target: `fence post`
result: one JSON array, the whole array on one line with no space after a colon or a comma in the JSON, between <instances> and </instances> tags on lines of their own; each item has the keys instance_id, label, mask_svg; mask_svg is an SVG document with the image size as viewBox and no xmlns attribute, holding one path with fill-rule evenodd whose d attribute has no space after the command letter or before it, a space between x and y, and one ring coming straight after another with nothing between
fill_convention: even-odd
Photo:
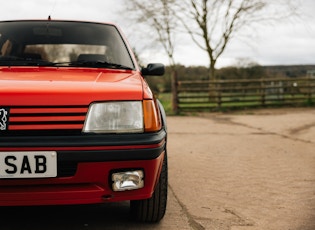
<instances>
[{"instance_id":1,"label":"fence post","mask_svg":"<svg viewBox=\"0 0 315 230\"><path fill-rule=\"evenodd\" d=\"M260 88L261 92L261 105L264 106L265 104L265 95L266 97L265 93L266 95L265 89L264 78L259 79L262 80L260 82L260 86L261 90Z\"/></svg>"},{"instance_id":2,"label":"fence post","mask_svg":"<svg viewBox=\"0 0 315 230\"><path fill-rule=\"evenodd\" d=\"M309 81L308 86L309 86L308 90L309 88L309 92L308 96L309 98L308 101L309 99L309 104L312 105L314 101L313 100L313 96L315 91L314 90L315 77L313 73L311 74L309 74L308 83Z\"/></svg>"},{"instance_id":3,"label":"fence post","mask_svg":"<svg viewBox=\"0 0 315 230\"><path fill-rule=\"evenodd\" d=\"M217 99L217 108L220 109L222 104L221 89L220 81L218 80L215 85L216 94L217 96L216 95Z\"/></svg>"}]
</instances>

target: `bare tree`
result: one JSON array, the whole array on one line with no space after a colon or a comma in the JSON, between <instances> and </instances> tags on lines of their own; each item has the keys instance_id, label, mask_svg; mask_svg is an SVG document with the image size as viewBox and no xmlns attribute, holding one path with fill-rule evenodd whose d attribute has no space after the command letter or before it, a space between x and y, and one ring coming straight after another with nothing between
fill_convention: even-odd
<instances>
[{"instance_id":1,"label":"bare tree","mask_svg":"<svg viewBox=\"0 0 315 230\"><path fill-rule=\"evenodd\" d=\"M297 1L285 0L279 0L275 1L269 0L181 0L177 5L176 16L191 37L195 44L203 50L207 52L209 59L209 79L215 79L215 66L219 58L223 53L233 37L243 29L259 24L269 22L273 22L287 18L297 11Z\"/></svg>"},{"instance_id":2,"label":"bare tree","mask_svg":"<svg viewBox=\"0 0 315 230\"><path fill-rule=\"evenodd\" d=\"M177 101L177 76L176 65L174 57L175 43L175 29L177 26L177 21L173 11L174 7L175 0L160 0L156 1L138 0L127 0L126 3L128 10L134 13L136 21L140 23L145 24L151 28L154 29L156 37L152 38L157 40L163 48L167 55L172 72L171 76L172 80L172 107L173 113L178 114Z\"/></svg>"}]
</instances>

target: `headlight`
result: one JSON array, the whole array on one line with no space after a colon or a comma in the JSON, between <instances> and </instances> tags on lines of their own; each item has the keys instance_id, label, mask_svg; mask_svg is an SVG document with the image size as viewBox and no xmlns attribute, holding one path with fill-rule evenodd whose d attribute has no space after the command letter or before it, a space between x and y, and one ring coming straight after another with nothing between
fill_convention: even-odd
<instances>
[{"instance_id":1,"label":"headlight","mask_svg":"<svg viewBox=\"0 0 315 230\"><path fill-rule=\"evenodd\" d=\"M95 103L90 106L85 123L83 128L83 132L106 133L138 133L144 131L143 110L142 101L117 101L113 102Z\"/></svg>"}]
</instances>

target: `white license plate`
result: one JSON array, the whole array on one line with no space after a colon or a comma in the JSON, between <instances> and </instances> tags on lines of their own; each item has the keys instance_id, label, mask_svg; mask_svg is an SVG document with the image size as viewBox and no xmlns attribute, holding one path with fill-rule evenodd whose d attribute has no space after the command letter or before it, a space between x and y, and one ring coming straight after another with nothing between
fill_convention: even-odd
<instances>
[{"instance_id":1,"label":"white license plate","mask_svg":"<svg viewBox=\"0 0 315 230\"><path fill-rule=\"evenodd\" d=\"M18 151L20 152L0 152L0 178L36 178L53 177L57 177L57 153L54 151L46 151L24 152Z\"/></svg>"}]
</instances>

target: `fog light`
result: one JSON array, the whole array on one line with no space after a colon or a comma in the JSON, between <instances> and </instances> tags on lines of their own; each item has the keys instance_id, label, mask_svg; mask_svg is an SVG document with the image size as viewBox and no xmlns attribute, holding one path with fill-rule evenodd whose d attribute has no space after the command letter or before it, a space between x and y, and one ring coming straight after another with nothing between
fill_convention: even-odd
<instances>
[{"instance_id":1,"label":"fog light","mask_svg":"<svg viewBox=\"0 0 315 230\"><path fill-rule=\"evenodd\" d=\"M121 191L130 190L139 189L144 187L144 183L143 178L144 174L142 170L138 170L134 171L129 171L113 173L112 176L112 180L113 182L112 187L114 191Z\"/></svg>"}]
</instances>

